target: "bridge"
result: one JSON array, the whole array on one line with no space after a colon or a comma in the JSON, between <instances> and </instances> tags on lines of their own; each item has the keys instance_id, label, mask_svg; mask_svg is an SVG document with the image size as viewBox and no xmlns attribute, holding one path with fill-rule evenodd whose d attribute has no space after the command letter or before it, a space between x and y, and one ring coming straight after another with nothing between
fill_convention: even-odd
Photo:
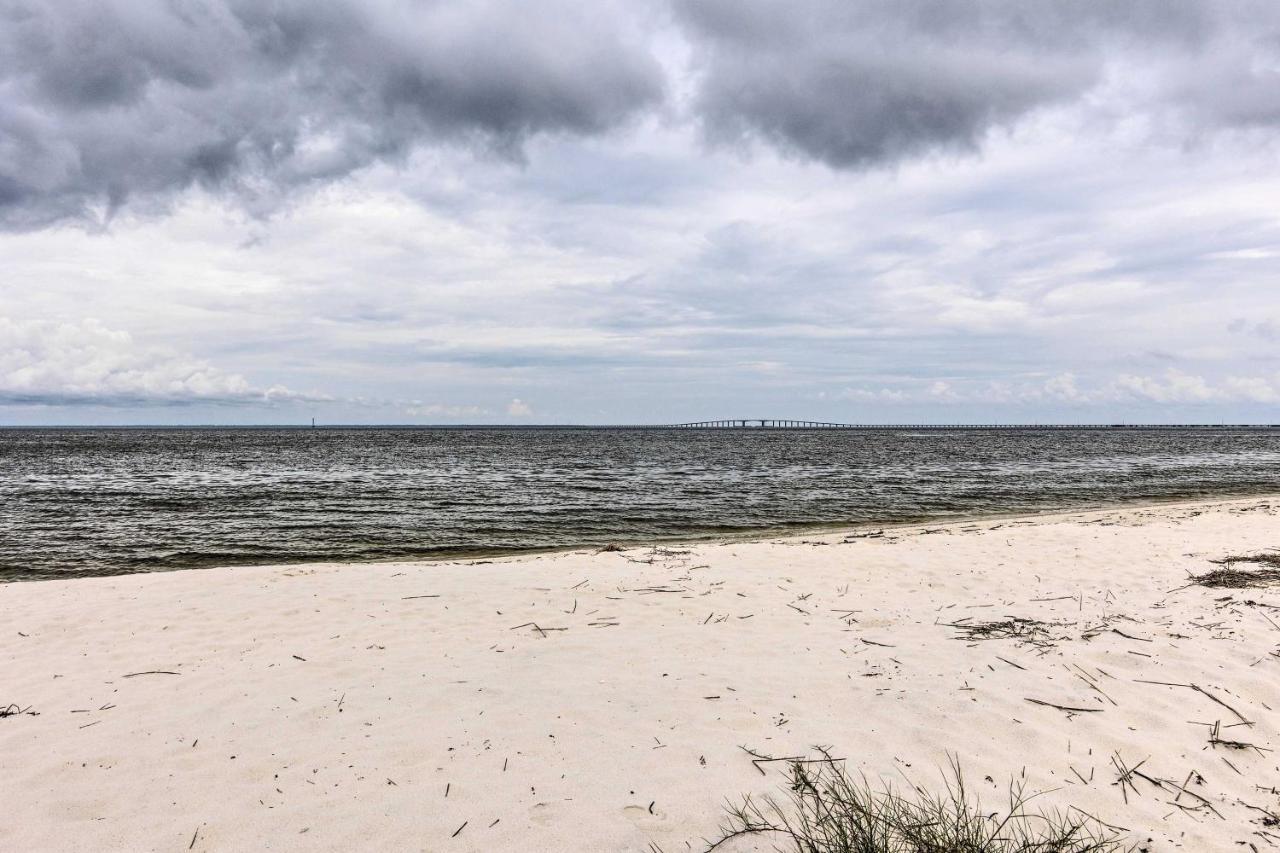
<instances>
[{"instance_id":1,"label":"bridge","mask_svg":"<svg viewBox=\"0 0 1280 853\"><path fill-rule=\"evenodd\" d=\"M759 429L864 430L868 431L887 430L1059 430L1082 431L1111 430L1212 430L1216 429L1241 430L1277 429L1280 425L1272 424L1083 424L894 424L855 424L779 419L735 419L704 421L659 425L650 428L675 429Z\"/></svg>"},{"instance_id":2,"label":"bridge","mask_svg":"<svg viewBox=\"0 0 1280 853\"><path fill-rule=\"evenodd\" d=\"M819 429L850 429L861 428L856 425L795 420L761 419L733 419L725 420L693 422L665 425L670 428L691 428L696 429L719 428L790 428Z\"/></svg>"}]
</instances>

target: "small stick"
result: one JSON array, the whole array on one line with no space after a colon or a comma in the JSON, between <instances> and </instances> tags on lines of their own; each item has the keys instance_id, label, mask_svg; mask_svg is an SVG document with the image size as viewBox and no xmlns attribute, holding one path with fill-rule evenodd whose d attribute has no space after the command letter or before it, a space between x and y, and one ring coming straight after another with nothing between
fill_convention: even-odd
<instances>
[{"instance_id":1,"label":"small stick","mask_svg":"<svg viewBox=\"0 0 1280 853\"><path fill-rule=\"evenodd\" d=\"M124 675L121 678L130 678L143 675L159 674L170 675L180 675L180 673L172 671L144 671L142 672L137 672Z\"/></svg>"},{"instance_id":2,"label":"small stick","mask_svg":"<svg viewBox=\"0 0 1280 853\"><path fill-rule=\"evenodd\" d=\"M1184 792L1186 793L1185 787L1191 780L1195 774L1195 770L1192 769L1184 781L1180 787L1179 785L1180 793L1175 798L1175 805Z\"/></svg>"},{"instance_id":3,"label":"small stick","mask_svg":"<svg viewBox=\"0 0 1280 853\"><path fill-rule=\"evenodd\" d=\"M1116 831L1126 832L1131 831L1127 828L1110 824L1079 808L1074 806L1069 806L1070 809L1081 813L1090 818L1099 824Z\"/></svg>"},{"instance_id":4,"label":"small stick","mask_svg":"<svg viewBox=\"0 0 1280 853\"><path fill-rule=\"evenodd\" d=\"M1246 718L1231 706L1215 696L1202 687L1196 684L1175 683L1134 679L1139 683L1146 683L1167 686L1181 687L1193 690L1200 693L1216 703L1226 708L1230 711L1243 723L1247 725L1253 725L1253 722Z\"/></svg>"},{"instance_id":5,"label":"small stick","mask_svg":"<svg viewBox=\"0 0 1280 853\"><path fill-rule=\"evenodd\" d=\"M1028 697L1023 698L1027 701L1039 705L1051 707L1069 713L1089 713L1102 712L1102 708L1084 708L1060 705Z\"/></svg>"}]
</instances>

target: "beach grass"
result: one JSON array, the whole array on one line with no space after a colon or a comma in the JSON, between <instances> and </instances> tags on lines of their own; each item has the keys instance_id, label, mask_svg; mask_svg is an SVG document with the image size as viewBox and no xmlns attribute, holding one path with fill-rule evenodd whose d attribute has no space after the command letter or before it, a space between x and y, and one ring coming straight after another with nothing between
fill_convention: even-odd
<instances>
[{"instance_id":1,"label":"beach grass","mask_svg":"<svg viewBox=\"0 0 1280 853\"><path fill-rule=\"evenodd\" d=\"M1038 811L1028 807L1032 798L1017 781L1009 784L1007 805L1002 811L987 812L968 788L958 760L953 758L940 792L914 787L904 792L887 783L877 789L867 778L850 774L843 761L820 749L818 759L789 759L787 773L789 781L784 798L745 799L731 808L719 838L708 846L711 851L749 836L769 837L777 850L794 850L798 853L1105 853L1133 849L1115 829L1082 812Z\"/></svg>"}]
</instances>

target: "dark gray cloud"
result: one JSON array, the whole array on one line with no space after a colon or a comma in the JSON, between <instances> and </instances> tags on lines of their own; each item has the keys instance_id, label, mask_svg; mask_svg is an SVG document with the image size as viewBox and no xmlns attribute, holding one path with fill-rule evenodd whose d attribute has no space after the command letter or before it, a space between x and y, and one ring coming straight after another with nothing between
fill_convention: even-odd
<instances>
[{"instance_id":1,"label":"dark gray cloud","mask_svg":"<svg viewBox=\"0 0 1280 853\"><path fill-rule=\"evenodd\" d=\"M1280 119L1280 7L1273 3L1208 0L1133 0L1124 3L1042 0L800 0L784 4L763 0L675 0L678 17L699 49L701 78L697 110L712 141L762 140L793 154L841 168L875 165L938 150L975 150L992 127L1009 125L1037 108L1077 100L1112 75L1136 85L1126 111L1171 110L1196 127L1275 125Z\"/></svg>"},{"instance_id":2,"label":"dark gray cloud","mask_svg":"<svg viewBox=\"0 0 1280 853\"><path fill-rule=\"evenodd\" d=\"M338 178L377 160L398 158L423 142L470 145L506 157L519 157L525 140L539 133L597 134L613 127L661 98L664 83L659 67L621 9L499 0L459 4L429 0L315 3L304 0L139 0L0 0L0 220L12 226L32 226L94 210L101 214L132 198L159 198L193 184L238 191L249 201L268 206L291 187Z\"/></svg>"},{"instance_id":3,"label":"dark gray cloud","mask_svg":"<svg viewBox=\"0 0 1280 853\"><path fill-rule=\"evenodd\" d=\"M1174 129L1175 141L1222 128L1273 128L1280 123L1280 3L1270 0L813 0L603 0L587 5L564 0L331 0L0 0L0 227L32 228L70 217L104 218L123 204L164 206L174 192L193 185L236 194L251 211L269 212L296 188L325 184L378 161L402 162L419 145L444 145L515 161L538 135L599 136L664 105L669 93L689 90L666 79L680 73L671 27L687 41L694 97L687 114L716 142L763 142L802 159L854 170L941 151L976 151L993 128L1009 127L1042 107L1077 103L1108 117L1145 116L1156 130ZM547 202L617 201L654 204L693 182L704 165L691 156L680 168L630 152L585 162L580 151L528 178L545 184Z\"/></svg>"}]
</instances>

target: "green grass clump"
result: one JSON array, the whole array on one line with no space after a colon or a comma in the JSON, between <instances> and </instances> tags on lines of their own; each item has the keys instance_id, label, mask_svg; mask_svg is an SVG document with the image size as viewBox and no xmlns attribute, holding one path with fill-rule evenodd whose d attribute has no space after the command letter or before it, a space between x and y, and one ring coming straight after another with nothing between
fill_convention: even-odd
<instances>
[{"instance_id":1,"label":"green grass clump","mask_svg":"<svg viewBox=\"0 0 1280 853\"><path fill-rule=\"evenodd\" d=\"M841 761L824 752L817 760L792 760L788 767L789 793L782 803L770 797L758 802L747 796L741 805L731 807L719 839L709 846L709 851L746 836L772 836L778 850L794 850L798 853L1108 853L1132 849L1118 835L1089 815L1072 813L1032 811L1026 807L1030 799L1020 784L1010 784L1007 809L1002 813L984 813L965 785L959 764L953 759L943 792L931 793L918 788L902 794L889 785L877 790L864 778L850 776Z\"/></svg>"}]
</instances>

